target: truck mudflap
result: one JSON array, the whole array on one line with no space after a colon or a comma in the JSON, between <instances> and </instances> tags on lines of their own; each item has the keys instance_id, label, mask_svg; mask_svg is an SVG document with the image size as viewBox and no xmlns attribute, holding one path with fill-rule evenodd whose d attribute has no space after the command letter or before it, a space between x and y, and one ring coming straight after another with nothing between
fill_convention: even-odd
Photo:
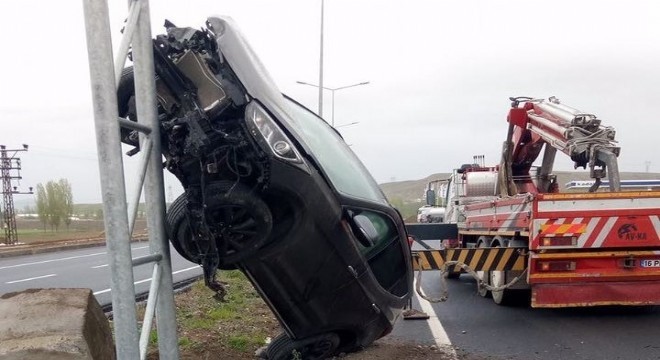
<instances>
[{"instance_id":1,"label":"truck mudflap","mask_svg":"<svg viewBox=\"0 0 660 360\"><path fill-rule=\"evenodd\" d=\"M660 305L660 250L651 251L617 251L554 253L531 254L528 281L532 289L532 307L573 307L615 305Z\"/></svg>"},{"instance_id":2,"label":"truck mudflap","mask_svg":"<svg viewBox=\"0 0 660 360\"><path fill-rule=\"evenodd\" d=\"M474 271L494 271L517 270L521 271L526 269L527 259L526 248L467 248L435 250L423 250L413 251L413 269L416 271L441 270L446 262L457 262L465 265ZM449 265L447 271L450 272L455 272L460 270L457 265Z\"/></svg>"},{"instance_id":3,"label":"truck mudflap","mask_svg":"<svg viewBox=\"0 0 660 360\"><path fill-rule=\"evenodd\" d=\"M540 284L532 286L532 292L531 307L540 308L577 307L619 305L637 306L650 305L660 305L660 280L655 281L623 282L567 283L563 284Z\"/></svg>"}]
</instances>

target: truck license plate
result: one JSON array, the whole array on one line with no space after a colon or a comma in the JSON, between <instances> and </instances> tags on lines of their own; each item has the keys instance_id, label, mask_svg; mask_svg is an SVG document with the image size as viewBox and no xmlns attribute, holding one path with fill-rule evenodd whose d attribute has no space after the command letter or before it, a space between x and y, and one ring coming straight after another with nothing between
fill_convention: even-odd
<instances>
[{"instance_id":1,"label":"truck license plate","mask_svg":"<svg viewBox=\"0 0 660 360\"><path fill-rule=\"evenodd\" d=\"M650 268L651 267L660 267L660 259L643 259L645 260L641 260L640 265L642 267Z\"/></svg>"}]
</instances>

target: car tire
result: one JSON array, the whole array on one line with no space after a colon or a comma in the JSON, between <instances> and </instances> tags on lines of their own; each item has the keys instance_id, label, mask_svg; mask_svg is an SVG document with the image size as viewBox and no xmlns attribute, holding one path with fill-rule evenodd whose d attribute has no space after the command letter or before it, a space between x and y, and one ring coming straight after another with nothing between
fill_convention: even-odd
<instances>
[{"instance_id":1,"label":"car tire","mask_svg":"<svg viewBox=\"0 0 660 360\"><path fill-rule=\"evenodd\" d=\"M219 236L218 248L220 249L220 261L222 265L232 265L250 258L267 242L273 226L272 215L266 203L245 185L228 181L219 181L209 185L205 192L205 216L209 225Z\"/></svg>"},{"instance_id":2,"label":"car tire","mask_svg":"<svg viewBox=\"0 0 660 360\"><path fill-rule=\"evenodd\" d=\"M192 235L192 230L186 215L187 209L187 199L185 194L181 194L175 201L171 203L168 210L166 219L167 233L170 242L174 248L182 257L191 262L202 265L204 251L201 250L193 240ZM237 265L221 263L217 267L222 270L235 270Z\"/></svg>"},{"instance_id":3,"label":"car tire","mask_svg":"<svg viewBox=\"0 0 660 360\"><path fill-rule=\"evenodd\" d=\"M137 116L135 106L135 99L134 78L133 67L131 66L123 69L117 88L117 96L118 116L132 121L137 122ZM129 145L138 146L137 139L131 138L132 130L120 126L121 136L121 141Z\"/></svg>"},{"instance_id":4,"label":"car tire","mask_svg":"<svg viewBox=\"0 0 660 360\"><path fill-rule=\"evenodd\" d=\"M285 332L274 338L267 349L268 360L290 360L294 359L317 360L328 358L335 354L340 342L339 336L334 333L328 333L299 340L292 340Z\"/></svg>"},{"instance_id":5,"label":"car tire","mask_svg":"<svg viewBox=\"0 0 660 360\"><path fill-rule=\"evenodd\" d=\"M167 228L167 232L170 242L177 252L188 261L199 264L201 263L201 252L189 248L193 245L192 236L192 231L186 216L187 208L187 199L185 194L182 194L173 201L167 211L166 220Z\"/></svg>"}]
</instances>

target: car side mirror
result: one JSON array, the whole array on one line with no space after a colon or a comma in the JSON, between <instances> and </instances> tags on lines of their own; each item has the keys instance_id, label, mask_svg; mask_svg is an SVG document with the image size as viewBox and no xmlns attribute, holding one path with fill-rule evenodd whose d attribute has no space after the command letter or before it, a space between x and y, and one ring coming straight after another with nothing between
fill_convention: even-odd
<instances>
[{"instance_id":1,"label":"car side mirror","mask_svg":"<svg viewBox=\"0 0 660 360\"><path fill-rule=\"evenodd\" d=\"M434 190L428 189L426 192L426 204L431 206L435 206L436 204L436 194Z\"/></svg>"},{"instance_id":2,"label":"car side mirror","mask_svg":"<svg viewBox=\"0 0 660 360\"><path fill-rule=\"evenodd\" d=\"M370 247L374 245L377 241L378 237L378 233L374 226L372 222L367 216L358 214L352 217L353 230L358 240L362 245L366 247Z\"/></svg>"}]
</instances>

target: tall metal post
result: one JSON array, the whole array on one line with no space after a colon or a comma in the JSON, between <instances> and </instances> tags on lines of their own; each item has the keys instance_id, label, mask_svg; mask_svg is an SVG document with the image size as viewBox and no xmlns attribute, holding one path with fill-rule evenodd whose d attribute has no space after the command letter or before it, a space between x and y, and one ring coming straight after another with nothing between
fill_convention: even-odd
<instances>
[{"instance_id":1,"label":"tall metal post","mask_svg":"<svg viewBox=\"0 0 660 360\"><path fill-rule=\"evenodd\" d=\"M20 158L16 157L16 153L23 151L27 151L28 146L24 144L22 149L7 149L5 145L0 145L0 176L2 180L3 216L3 221L2 225L5 235L4 241L6 245L13 245L18 243L18 237L13 197L14 194L32 194L32 188L27 192L20 192L17 187L12 186L12 181L21 179L20 173L21 167ZM17 175L13 175L12 171L18 171Z\"/></svg>"},{"instance_id":2,"label":"tall metal post","mask_svg":"<svg viewBox=\"0 0 660 360\"><path fill-rule=\"evenodd\" d=\"M323 58L324 38L324 0L321 0L321 10L320 33L320 46L319 69L319 98L318 113L319 117L323 117L323 71L324 63L323 65L324 56Z\"/></svg>"},{"instance_id":3,"label":"tall metal post","mask_svg":"<svg viewBox=\"0 0 660 360\"><path fill-rule=\"evenodd\" d=\"M112 277L111 285L117 359L145 359L153 313L157 314L159 353L160 359L178 359L178 354L171 267L169 248L164 229L165 206L159 128L157 117L152 47L148 0L129 0L129 13L116 63L113 57L107 0L83 0L86 28L95 123L109 263ZM127 201L118 117L116 87L131 42L132 42L136 95L136 103L140 125L122 121L122 125L140 132L140 146L143 161L138 176L140 180L131 201ZM150 246L150 255L132 260L130 242L132 229L141 192L144 186L147 205ZM142 334L138 335L134 284L133 267L147 263L154 263L153 277L142 327Z\"/></svg>"},{"instance_id":4,"label":"tall metal post","mask_svg":"<svg viewBox=\"0 0 660 360\"><path fill-rule=\"evenodd\" d=\"M160 264L160 289L172 289L173 285L169 246L165 229L165 211L166 207L165 198L160 136L150 135L152 149L150 155L146 179L144 185L151 254L163 254ZM137 115L139 122L153 129L159 129L156 96L156 91L149 5L148 1L140 1L140 20L137 24L135 36L133 42L133 51L134 73L136 81L136 99ZM158 327L158 336L168 341L159 341L159 349L160 359L178 359L178 346L174 308L174 291L162 291L157 296L156 315ZM146 139L146 135L140 134L142 145ZM173 309L166 311L161 309Z\"/></svg>"}]
</instances>

